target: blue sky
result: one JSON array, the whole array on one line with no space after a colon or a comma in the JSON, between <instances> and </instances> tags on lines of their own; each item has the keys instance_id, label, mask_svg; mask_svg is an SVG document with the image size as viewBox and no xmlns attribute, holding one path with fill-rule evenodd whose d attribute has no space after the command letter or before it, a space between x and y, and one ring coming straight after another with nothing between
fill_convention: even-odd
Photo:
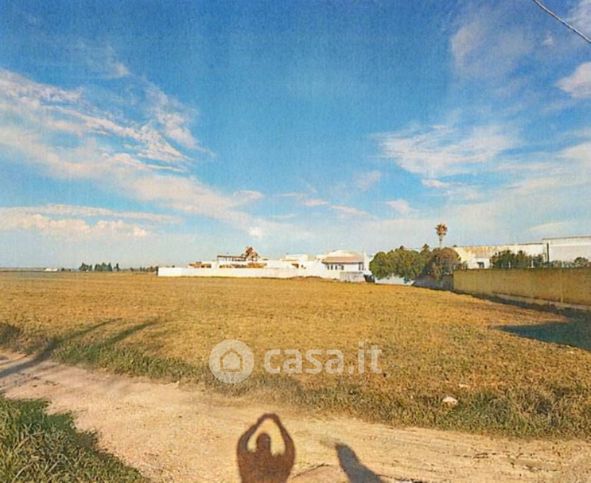
<instances>
[{"instance_id":1,"label":"blue sky","mask_svg":"<svg viewBox=\"0 0 591 483\"><path fill-rule=\"evenodd\" d=\"M369 251L436 243L435 223L449 224L448 244L470 244L536 241L545 236L591 234L591 47L529 2L350 1L222 2L45 2L0 0L0 265L65 265L112 260L123 264L182 263L240 250L249 243L268 256L344 248ZM591 35L591 0L547 1L548 7Z\"/></svg>"}]
</instances>

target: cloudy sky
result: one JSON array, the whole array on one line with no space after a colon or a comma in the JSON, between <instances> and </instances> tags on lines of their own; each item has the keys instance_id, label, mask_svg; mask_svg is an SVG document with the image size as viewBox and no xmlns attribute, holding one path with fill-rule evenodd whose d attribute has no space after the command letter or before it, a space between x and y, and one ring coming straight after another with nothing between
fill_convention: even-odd
<instances>
[{"instance_id":1,"label":"cloudy sky","mask_svg":"<svg viewBox=\"0 0 591 483\"><path fill-rule=\"evenodd\" d=\"M421 1L127 1L0 1L0 266L66 265L109 260L123 264L183 263L241 250L249 243L268 256L346 248L369 251L436 243L435 223L449 224L448 244L469 244L536 241L545 236L591 234L591 47L529 1L461 2ZM545 4L591 36L591 0L547 0Z\"/></svg>"}]
</instances>

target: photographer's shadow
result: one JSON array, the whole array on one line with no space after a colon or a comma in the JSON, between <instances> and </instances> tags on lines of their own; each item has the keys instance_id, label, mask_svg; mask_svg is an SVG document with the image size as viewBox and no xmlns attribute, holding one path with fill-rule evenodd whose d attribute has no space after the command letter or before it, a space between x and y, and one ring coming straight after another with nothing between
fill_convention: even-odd
<instances>
[{"instance_id":1,"label":"photographer's shadow","mask_svg":"<svg viewBox=\"0 0 591 483\"><path fill-rule=\"evenodd\" d=\"M335 447L341 468L348 478L349 482L354 483L381 483L383 480L369 468L362 464L355 452L348 446L344 444L336 444Z\"/></svg>"}]
</instances>

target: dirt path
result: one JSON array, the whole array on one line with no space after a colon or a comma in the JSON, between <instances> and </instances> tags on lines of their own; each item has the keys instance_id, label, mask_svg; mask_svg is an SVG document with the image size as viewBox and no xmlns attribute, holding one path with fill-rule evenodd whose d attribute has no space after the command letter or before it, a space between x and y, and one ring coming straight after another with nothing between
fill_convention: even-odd
<instances>
[{"instance_id":1,"label":"dirt path","mask_svg":"<svg viewBox=\"0 0 591 483\"><path fill-rule=\"evenodd\" d=\"M237 439L262 413L277 411L292 434L297 450L293 481L348 481L345 471L341 468L335 449L335 443L346 444L359 459L349 458L346 463L349 474L371 471L386 481L451 481L455 482L498 481L591 481L591 445L581 442L556 443L514 441L424 429L396 429L349 418L313 419L294 409L212 395L202 389L187 388L95 372L47 361L40 361L9 353L0 353L0 390L11 398L45 398L51 402L50 411L72 411L79 429L97 431L102 447L138 469L146 476L158 481L237 481L235 446Z\"/></svg>"}]
</instances>

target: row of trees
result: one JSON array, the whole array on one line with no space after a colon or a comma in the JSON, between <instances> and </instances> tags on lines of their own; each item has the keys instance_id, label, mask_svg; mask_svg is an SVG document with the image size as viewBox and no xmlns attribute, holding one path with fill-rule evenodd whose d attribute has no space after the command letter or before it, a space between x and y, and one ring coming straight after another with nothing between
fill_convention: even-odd
<instances>
[{"instance_id":1,"label":"row of trees","mask_svg":"<svg viewBox=\"0 0 591 483\"><path fill-rule=\"evenodd\" d=\"M492 268L501 268L505 269L512 268L539 268L544 266L544 257L541 255L532 256L527 254L521 250L516 253L509 250L504 250L493 255L490 260L490 264Z\"/></svg>"},{"instance_id":2,"label":"row of trees","mask_svg":"<svg viewBox=\"0 0 591 483\"><path fill-rule=\"evenodd\" d=\"M131 267L128 269L132 272L138 271L141 272L157 272L158 270L158 266L150 266L142 267L144 266L140 267Z\"/></svg>"},{"instance_id":3,"label":"row of trees","mask_svg":"<svg viewBox=\"0 0 591 483\"><path fill-rule=\"evenodd\" d=\"M79 268L79 271L84 272L118 272L122 270L119 265L119 263L117 263L113 266L111 262L107 263L102 263L93 265L91 264L82 263ZM148 266L144 267L143 266L139 267L131 267L124 270L128 270L132 272L155 272L158 270L158 266Z\"/></svg>"},{"instance_id":4,"label":"row of trees","mask_svg":"<svg viewBox=\"0 0 591 483\"><path fill-rule=\"evenodd\" d=\"M392 276L401 277L407 282L417 279L421 277L430 276L437 280L441 280L444 275L449 275L455 270L463 266L459 256L456 251L450 248L437 248L432 251L428 245L424 245L420 251L408 249L402 246L394 250L387 252L378 252L371 261L369 266L370 270L375 277L379 279L387 278Z\"/></svg>"},{"instance_id":5,"label":"row of trees","mask_svg":"<svg viewBox=\"0 0 591 483\"><path fill-rule=\"evenodd\" d=\"M375 278L382 279L394 276L401 277L407 282L424 277L431 277L439 281L446 275L452 274L454 270L463 267L458 253L450 248L443 248L443 240L448 231L447 225L440 223L434 228L439 240L439 248L432 250L426 243L420 251L407 249L403 246L388 252L378 252L371 261L369 268Z\"/></svg>"},{"instance_id":6,"label":"row of trees","mask_svg":"<svg viewBox=\"0 0 591 483\"><path fill-rule=\"evenodd\" d=\"M491 268L498 268L506 269L515 268L542 268L546 267L557 268L576 268L591 267L591 263L586 257L577 257L573 262L553 261L549 263L545 261L543 255L527 255L522 249L516 253L509 250L504 250L493 255L490 260Z\"/></svg>"},{"instance_id":7,"label":"row of trees","mask_svg":"<svg viewBox=\"0 0 591 483\"><path fill-rule=\"evenodd\" d=\"M119 263L116 263L114 267L111 262L107 263L95 264L96 265L87 264L83 262L79 267L79 271L86 272L114 272L112 271L119 272L120 270Z\"/></svg>"}]
</instances>

